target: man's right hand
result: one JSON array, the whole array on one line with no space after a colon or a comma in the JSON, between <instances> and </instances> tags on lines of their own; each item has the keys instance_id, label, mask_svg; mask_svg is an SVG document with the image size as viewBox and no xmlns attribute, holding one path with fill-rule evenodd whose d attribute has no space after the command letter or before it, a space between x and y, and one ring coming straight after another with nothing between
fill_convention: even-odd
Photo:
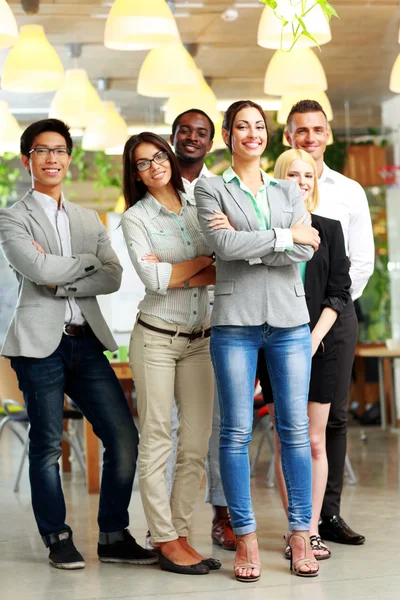
<instances>
[{"instance_id":1,"label":"man's right hand","mask_svg":"<svg viewBox=\"0 0 400 600\"><path fill-rule=\"evenodd\" d=\"M320 243L320 237L318 231L310 225L303 225L306 216L302 216L290 229L293 238L293 242L297 244L307 245L311 245L316 252L318 250Z\"/></svg>"}]
</instances>

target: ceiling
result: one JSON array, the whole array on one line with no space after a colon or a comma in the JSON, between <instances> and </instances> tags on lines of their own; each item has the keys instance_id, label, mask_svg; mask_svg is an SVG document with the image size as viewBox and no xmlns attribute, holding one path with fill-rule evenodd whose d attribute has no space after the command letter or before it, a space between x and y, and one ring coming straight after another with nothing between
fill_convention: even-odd
<instances>
[{"instance_id":1,"label":"ceiling","mask_svg":"<svg viewBox=\"0 0 400 600\"><path fill-rule=\"evenodd\" d=\"M330 0L341 17L331 21L332 41L316 50L326 72L329 87L327 92L333 106L335 118L333 128L343 129L345 125L345 103L349 107L350 127L356 131L380 126L380 102L395 96L389 90L390 71L400 48L398 41L400 18L400 0ZM195 60L206 77L210 78L212 87L218 98L257 98L262 96L265 70L274 51L257 46L257 29L262 7L256 0L221 0L187 1L188 7L182 7L186 0L177 0L176 17L183 44L198 44ZM83 43L83 50L78 65L86 69L92 82L99 78L109 78L109 88L104 98L116 102L123 116L131 123L142 123L147 126L162 122L162 100L138 96L136 92L137 76L147 52L126 52L107 49L103 44L105 21L111 2L96 0L41 0L39 14L31 16L25 15L19 1L8 0L19 25L35 23L43 25L50 43L54 46L66 69L73 66L66 45L72 42ZM20 95L0 91L0 99L6 99L21 123L44 117L44 111L49 107L53 94ZM224 10L237 4L239 18L231 23L220 18ZM0 72L8 51L0 50ZM21 110L26 110L28 114L21 114Z\"/></svg>"}]
</instances>

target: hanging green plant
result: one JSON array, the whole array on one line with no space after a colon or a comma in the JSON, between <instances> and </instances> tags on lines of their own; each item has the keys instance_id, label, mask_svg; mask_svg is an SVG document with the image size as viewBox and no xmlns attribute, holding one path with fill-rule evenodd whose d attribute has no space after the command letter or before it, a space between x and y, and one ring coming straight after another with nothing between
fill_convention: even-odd
<instances>
[{"instance_id":1,"label":"hanging green plant","mask_svg":"<svg viewBox=\"0 0 400 600\"><path fill-rule=\"evenodd\" d=\"M16 200L16 183L21 177L20 169L12 166L11 161L15 158L15 154L7 153L2 157L0 159L0 204L2 207L6 206L9 200Z\"/></svg>"},{"instance_id":2,"label":"hanging green plant","mask_svg":"<svg viewBox=\"0 0 400 600\"><path fill-rule=\"evenodd\" d=\"M302 35L308 38L319 48L318 42L307 29L304 19L315 6L319 5L329 22L333 16L340 18L332 5L326 0L316 0L310 5L309 0L261 0L261 2L272 9L277 18L281 21L282 27L282 35L284 27L290 24L292 28L293 38L292 45L286 51L290 52ZM284 50L282 41L281 37L281 50Z\"/></svg>"},{"instance_id":3,"label":"hanging green plant","mask_svg":"<svg viewBox=\"0 0 400 600\"><path fill-rule=\"evenodd\" d=\"M100 190L106 187L115 187L122 190L122 164L116 164L112 157L103 152L96 152L93 157L93 163L96 169L96 171L94 187Z\"/></svg>"}]
</instances>

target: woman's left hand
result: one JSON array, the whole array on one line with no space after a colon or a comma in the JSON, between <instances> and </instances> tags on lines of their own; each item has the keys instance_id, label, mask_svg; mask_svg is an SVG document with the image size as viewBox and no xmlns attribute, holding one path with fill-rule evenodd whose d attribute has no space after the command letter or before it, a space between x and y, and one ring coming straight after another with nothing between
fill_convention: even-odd
<instances>
[{"instance_id":1,"label":"woman's left hand","mask_svg":"<svg viewBox=\"0 0 400 600\"><path fill-rule=\"evenodd\" d=\"M156 264L161 262L155 254L150 253L146 253L142 258L141 260L146 261L151 263Z\"/></svg>"},{"instance_id":2,"label":"woman's left hand","mask_svg":"<svg viewBox=\"0 0 400 600\"><path fill-rule=\"evenodd\" d=\"M214 215L207 220L211 221L209 227L215 230L225 229L226 230L235 230L231 224L227 216L222 212L214 209Z\"/></svg>"}]
</instances>

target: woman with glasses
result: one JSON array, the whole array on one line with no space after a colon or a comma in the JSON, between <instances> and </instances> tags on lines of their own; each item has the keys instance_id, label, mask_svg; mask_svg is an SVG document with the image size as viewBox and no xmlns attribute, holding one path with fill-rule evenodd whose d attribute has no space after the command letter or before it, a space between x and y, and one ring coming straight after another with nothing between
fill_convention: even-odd
<instances>
[{"instance_id":1,"label":"woman with glasses","mask_svg":"<svg viewBox=\"0 0 400 600\"><path fill-rule=\"evenodd\" d=\"M139 305L140 312L132 333L129 352L130 363L136 388L140 432L139 458L138 462L141 494L153 546L160 549L160 565L162 569L184 574L204 574L221 566L220 561L205 559L188 544L187 540L192 514L203 475L211 429L213 398L213 374L209 350L210 322L207 286L215 282L215 270L211 251L200 229L195 203L186 196L176 159L169 145L159 136L146 132L131 137L125 145L123 160L123 184L126 207L121 223L128 250L135 269L146 287L145 296ZM167 460L172 451L171 418L174 395L176 400L180 424L175 474L170 501L165 480Z\"/></svg>"}]
</instances>

